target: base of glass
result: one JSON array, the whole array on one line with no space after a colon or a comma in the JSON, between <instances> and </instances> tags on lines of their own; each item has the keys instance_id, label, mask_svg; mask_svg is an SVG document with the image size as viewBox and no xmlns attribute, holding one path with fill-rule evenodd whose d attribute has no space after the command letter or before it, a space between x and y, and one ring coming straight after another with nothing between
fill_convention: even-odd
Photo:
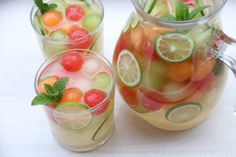
<instances>
[{"instance_id":1,"label":"base of glass","mask_svg":"<svg viewBox=\"0 0 236 157\"><path fill-rule=\"evenodd\" d=\"M93 145L91 145L84 147L78 147L80 148L76 147L70 147L66 145L63 144L55 138L58 144L64 148L65 149L66 149L70 151L77 152L82 152L80 153L85 152L86 152L94 150L98 148L104 144L106 143L113 133L115 127L115 123L110 133L103 141Z\"/></svg>"}]
</instances>

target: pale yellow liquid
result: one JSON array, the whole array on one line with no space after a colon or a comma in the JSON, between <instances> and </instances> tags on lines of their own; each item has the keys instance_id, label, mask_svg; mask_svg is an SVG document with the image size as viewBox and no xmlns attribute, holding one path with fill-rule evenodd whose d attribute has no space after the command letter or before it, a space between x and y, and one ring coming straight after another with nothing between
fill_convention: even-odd
<instances>
[{"instance_id":1,"label":"pale yellow liquid","mask_svg":"<svg viewBox=\"0 0 236 157\"><path fill-rule=\"evenodd\" d=\"M51 126L52 132L57 142L67 149L75 151L88 151L96 148L101 145L105 143L112 133L114 126L113 115L114 105L112 100L105 112L97 116L93 116L92 120L89 125L84 128L80 129L69 129L64 127L53 120L49 120ZM96 133L96 137L94 138L95 133ZM101 128L102 123L104 123L102 127ZM100 128L99 132L97 130Z\"/></svg>"},{"instance_id":2,"label":"pale yellow liquid","mask_svg":"<svg viewBox=\"0 0 236 157\"><path fill-rule=\"evenodd\" d=\"M184 123L173 123L167 120L166 115L167 111L172 107L166 107L154 112L143 113L139 113L134 111L135 113L150 124L158 128L171 131L179 131L193 128L194 127L201 123L201 122L207 118L211 111L218 102L224 90L224 88L227 78L227 70L226 72L225 70L224 75L218 77L214 82L213 88L208 92L206 94L199 102L202 106L202 111L200 115L194 119L188 122ZM188 100L185 101L188 102Z\"/></svg>"}]
</instances>

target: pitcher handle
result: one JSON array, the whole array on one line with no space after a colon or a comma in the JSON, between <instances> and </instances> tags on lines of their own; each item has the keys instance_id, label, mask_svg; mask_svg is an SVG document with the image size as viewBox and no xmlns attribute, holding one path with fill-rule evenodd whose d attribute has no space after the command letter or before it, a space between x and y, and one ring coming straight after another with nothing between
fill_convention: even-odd
<instances>
[{"instance_id":1,"label":"pitcher handle","mask_svg":"<svg viewBox=\"0 0 236 157\"><path fill-rule=\"evenodd\" d=\"M218 30L216 33L215 39L213 40L213 44L211 50L212 54L217 58L218 58L223 62L230 68L233 73L236 79L236 53L233 53L229 50L236 51L236 39L232 38L225 34L222 30ZM236 103L234 109L234 113L236 116Z\"/></svg>"}]
</instances>

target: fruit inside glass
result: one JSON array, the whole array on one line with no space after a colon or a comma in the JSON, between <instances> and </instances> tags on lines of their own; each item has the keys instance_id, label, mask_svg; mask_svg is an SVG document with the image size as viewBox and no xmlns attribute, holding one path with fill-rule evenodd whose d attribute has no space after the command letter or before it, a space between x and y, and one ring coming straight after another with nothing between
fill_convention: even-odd
<instances>
[{"instance_id":1,"label":"fruit inside glass","mask_svg":"<svg viewBox=\"0 0 236 157\"><path fill-rule=\"evenodd\" d=\"M103 53L103 25L102 27L104 12L102 3L98 0L88 0L84 1L80 0L48 0L43 2L39 2L42 0L36 0L37 3L34 5L31 11L31 23L37 35L38 40L40 44L43 54L46 59L61 51L69 49L79 48L80 49L88 49L99 53ZM46 7L42 7L42 5L46 5Z\"/></svg>"},{"instance_id":2,"label":"fruit inside glass","mask_svg":"<svg viewBox=\"0 0 236 157\"><path fill-rule=\"evenodd\" d=\"M35 79L35 88L38 95L31 103L39 103L33 105L44 105L45 112L49 121L53 135L58 143L67 149L80 152L87 151L94 149L105 143L111 135L114 127L113 117L114 103L114 84L115 80L113 68L107 59L96 53L91 51L79 49L75 49L69 50L57 54L46 61L40 68ZM67 79L68 80L63 91L61 83ZM57 91L62 92L61 96L59 96Z\"/></svg>"},{"instance_id":3,"label":"fruit inside glass","mask_svg":"<svg viewBox=\"0 0 236 157\"><path fill-rule=\"evenodd\" d=\"M121 95L132 111L152 125L166 130L177 131L193 128L203 121L209 114L212 109L217 103L222 94L227 78L227 70L224 62L235 71L235 61L232 57L225 54L225 49L227 45L236 43L233 39L225 35L221 30L221 23L219 13L227 1L210 0L132 0L135 10L131 15L126 24L117 42L113 58L113 62L117 75L117 84Z\"/></svg>"}]
</instances>

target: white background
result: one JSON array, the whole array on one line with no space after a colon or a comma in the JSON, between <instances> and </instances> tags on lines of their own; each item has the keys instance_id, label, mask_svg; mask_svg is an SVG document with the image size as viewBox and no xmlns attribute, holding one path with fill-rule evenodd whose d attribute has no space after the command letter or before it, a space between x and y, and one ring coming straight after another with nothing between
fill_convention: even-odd
<instances>
[{"instance_id":1,"label":"white background","mask_svg":"<svg viewBox=\"0 0 236 157\"><path fill-rule=\"evenodd\" d=\"M54 140L52 136L45 116L41 107L31 107L30 102L34 95L33 82L36 71L43 61L41 53L29 20L29 13L34 0L0 0L0 157L51 157L108 156L135 156L186 157L236 157L236 117L233 116L233 108L236 101L236 83L231 72L230 74L227 86L221 100L217 106L206 121L194 129L183 132L173 133L160 130L149 125L137 117L125 106L118 93L116 97L115 119L116 123L116 128L114 134L106 144L100 148L92 152L79 154L65 150L58 145ZM103 0L105 8L105 18L104 22L105 30L105 56L111 60L116 41L129 14L133 9L131 2L128 0ZM230 0L226 6L222 14L223 24L226 32L236 38L236 23L235 19L236 7L236 1Z\"/></svg>"}]
</instances>

